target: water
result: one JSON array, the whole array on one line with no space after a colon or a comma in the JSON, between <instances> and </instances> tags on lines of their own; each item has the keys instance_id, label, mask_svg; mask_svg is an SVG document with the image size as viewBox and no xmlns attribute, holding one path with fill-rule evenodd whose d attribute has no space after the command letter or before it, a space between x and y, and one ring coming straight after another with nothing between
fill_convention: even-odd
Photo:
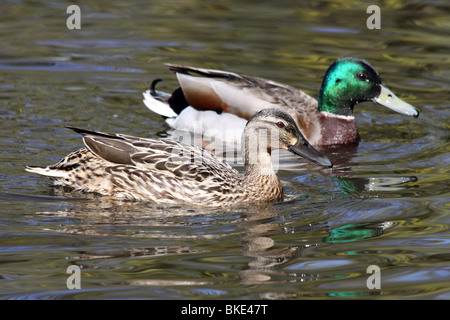
<instances>
[{"instance_id":1,"label":"water","mask_svg":"<svg viewBox=\"0 0 450 320\"><path fill-rule=\"evenodd\" d=\"M450 298L449 173L449 7L446 1L398 1L395 6L381 5L381 30L366 29L366 9L372 1L310 1L299 4L293 1L246 3L230 0L221 2L171 1L134 1L132 5L121 1L85 1L81 6L81 30L67 30L66 1L3 1L0 7L0 73L0 151L0 297L8 299L112 299L135 298L164 299L371 299ZM168 62L220 69L267 78L301 88L316 97L325 69L337 58L350 55L365 58L377 69L390 89L422 112L418 119L403 116L369 103L357 105L356 114L362 140L357 149L337 151L329 157L340 165L331 172L310 165L311 172L284 170L279 172L291 200L275 205L226 209L202 209L183 206L164 207L152 204L115 203L107 199L51 188L47 179L24 172L25 165L51 164L82 145L81 137L63 127L69 125L149 137L165 136L167 129L163 120L145 109L141 94L154 78L164 78L159 89L169 91L176 87L176 79L162 64ZM81 268L81 289L68 290L66 269L73 264ZM381 271L381 289L369 289L367 267L377 265Z\"/></svg>"}]
</instances>

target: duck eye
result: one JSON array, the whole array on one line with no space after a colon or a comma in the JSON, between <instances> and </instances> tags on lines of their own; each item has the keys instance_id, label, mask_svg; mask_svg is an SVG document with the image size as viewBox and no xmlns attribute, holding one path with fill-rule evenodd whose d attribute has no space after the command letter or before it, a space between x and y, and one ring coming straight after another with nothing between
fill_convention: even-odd
<instances>
[{"instance_id":1,"label":"duck eye","mask_svg":"<svg viewBox=\"0 0 450 320\"><path fill-rule=\"evenodd\" d=\"M368 78L367 74L363 73L358 73L357 76L358 80L367 82L369 81Z\"/></svg>"},{"instance_id":2,"label":"duck eye","mask_svg":"<svg viewBox=\"0 0 450 320\"><path fill-rule=\"evenodd\" d=\"M280 121L275 124L280 128L286 127L284 126L286 125L282 122Z\"/></svg>"}]
</instances>

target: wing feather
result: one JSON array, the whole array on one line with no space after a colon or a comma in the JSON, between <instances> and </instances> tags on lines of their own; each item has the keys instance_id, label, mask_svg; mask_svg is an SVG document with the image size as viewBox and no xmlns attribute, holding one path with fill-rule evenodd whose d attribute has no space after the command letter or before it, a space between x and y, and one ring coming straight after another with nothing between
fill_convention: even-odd
<instances>
[{"instance_id":1,"label":"wing feather","mask_svg":"<svg viewBox=\"0 0 450 320\"><path fill-rule=\"evenodd\" d=\"M187 66L167 64L170 70L176 73L179 81L184 93L192 106L201 109L207 108L202 105L203 100L207 100L207 105L214 105L212 109L217 110L221 110L235 114L244 118L248 119L256 112L269 107L277 107L291 115L296 120L298 112L308 114L316 112L318 107L317 100L301 90L295 88L291 86L257 77L246 76L224 71L198 68ZM197 101L200 106L195 106ZM195 75L200 76L204 78L195 77ZM193 102L189 101L189 96ZM208 95L209 99L204 96Z\"/></svg>"},{"instance_id":2,"label":"wing feather","mask_svg":"<svg viewBox=\"0 0 450 320\"><path fill-rule=\"evenodd\" d=\"M239 177L239 173L224 161L219 159L209 152L203 149L190 145L170 140L160 140L141 138L127 135L106 133L87 130L76 128L71 128L83 135L84 141L89 150L99 157L115 164L128 165L119 167L128 168L124 172L131 172L127 166L135 167L136 170L162 176L171 177L174 179L182 180L186 183L194 181L202 183L206 180L212 180L213 177L222 180ZM114 168L116 173L118 168Z\"/></svg>"}]
</instances>

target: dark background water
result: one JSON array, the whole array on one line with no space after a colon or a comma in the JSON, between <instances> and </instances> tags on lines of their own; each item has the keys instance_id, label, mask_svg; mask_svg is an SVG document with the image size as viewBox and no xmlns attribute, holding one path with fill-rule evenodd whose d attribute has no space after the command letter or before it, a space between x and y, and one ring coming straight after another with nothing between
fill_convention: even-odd
<instances>
[{"instance_id":1,"label":"dark background water","mask_svg":"<svg viewBox=\"0 0 450 320\"><path fill-rule=\"evenodd\" d=\"M81 3L81 30L69 30L66 26L68 1L3 1L0 5L0 182L0 297L19 299L101 298L200 299L409 298L450 298L449 173L449 55L450 33L448 1L390 1L381 3L381 29L368 30L366 9L373 1L268 1L248 2L230 1L86 1ZM294 200L271 206L216 210L113 202L106 199L53 189L46 178L24 172L25 165L47 165L83 145L80 137L64 127L70 125L148 137L160 137L167 129L163 120L144 107L141 94L154 78L164 78L159 88L170 92L176 85L176 79L162 63L168 62L220 69L267 78L301 88L316 98L325 69L341 56L356 56L368 60L379 72L390 89L422 112L417 120L369 103L358 105L355 111L362 141L356 150L342 152L345 165L330 172L311 167L311 172L281 170L279 174ZM66 269L72 265L81 267L81 290L68 290ZM381 289L368 289L369 265L377 265L381 271Z\"/></svg>"}]
</instances>

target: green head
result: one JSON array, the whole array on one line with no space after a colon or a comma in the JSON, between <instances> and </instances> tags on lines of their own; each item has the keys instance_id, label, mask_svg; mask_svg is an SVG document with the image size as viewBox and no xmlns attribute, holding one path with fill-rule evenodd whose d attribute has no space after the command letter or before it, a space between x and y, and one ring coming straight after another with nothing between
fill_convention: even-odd
<instances>
[{"instance_id":1,"label":"green head","mask_svg":"<svg viewBox=\"0 0 450 320\"><path fill-rule=\"evenodd\" d=\"M333 63L327 71L323 80L319 96L319 111L324 111L338 115L349 116L353 114L354 105L360 102L368 101L372 101L392 109L397 112L417 117L419 113L415 108L395 96L383 83L377 71L368 63L362 59L352 58L342 58Z\"/></svg>"}]
</instances>

